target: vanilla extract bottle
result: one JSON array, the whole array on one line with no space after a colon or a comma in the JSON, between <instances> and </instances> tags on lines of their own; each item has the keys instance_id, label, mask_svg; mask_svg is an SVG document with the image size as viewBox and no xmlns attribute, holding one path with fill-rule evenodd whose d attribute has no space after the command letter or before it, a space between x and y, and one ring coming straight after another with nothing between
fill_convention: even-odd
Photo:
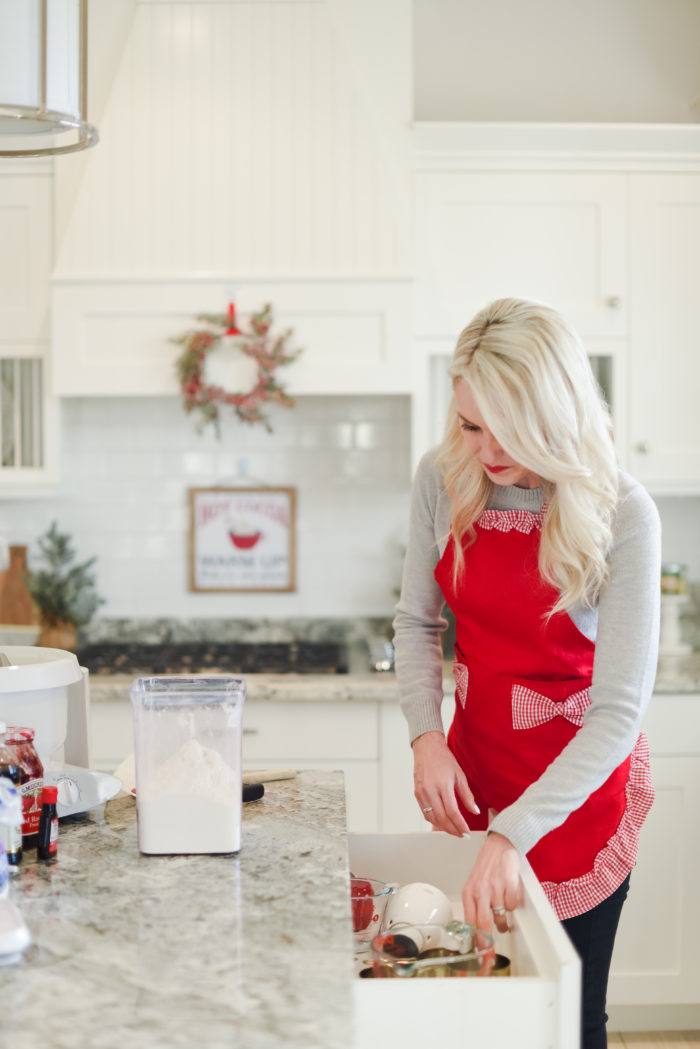
<instances>
[{"instance_id":1,"label":"vanilla extract bottle","mask_svg":"<svg viewBox=\"0 0 700 1049\"><path fill-rule=\"evenodd\" d=\"M37 845L37 858L41 860L51 860L56 857L58 845L58 819L56 806L58 789L55 785L43 786L41 798L42 804Z\"/></svg>"}]
</instances>

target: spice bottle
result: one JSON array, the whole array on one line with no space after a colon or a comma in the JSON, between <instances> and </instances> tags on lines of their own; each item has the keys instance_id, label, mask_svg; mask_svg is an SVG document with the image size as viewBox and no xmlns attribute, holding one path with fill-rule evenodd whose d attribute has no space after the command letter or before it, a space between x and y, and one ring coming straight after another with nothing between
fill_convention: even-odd
<instances>
[{"instance_id":1,"label":"spice bottle","mask_svg":"<svg viewBox=\"0 0 700 1049\"><path fill-rule=\"evenodd\" d=\"M12 867L16 867L21 862L22 854L22 821L18 823L9 825L0 823L0 842L4 848L8 864ZM5 741L6 725L0 721L0 777L7 777L18 789L21 782L22 771L12 750L6 746Z\"/></svg>"},{"instance_id":2,"label":"spice bottle","mask_svg":"<svg viewBox=\"0 0 700 1049\"><path fill-rule=\"evenodd\" d=\"M34 848L37 842L41 809L41 794L43 786L43 766L34 745L34 729L26 727L8 727L4 742L13 753L21 769L21 776L19 791L22 797L23 815L22 833L23 837L23 849Z\"/></svg>"},{"instance_id":3,"label":"spice bottle","mask_svg":"<svg viewBox=\"0 0 700 1049\"><path fill-rule=\"evenodd\" d=\"M41 795L42 804L39 827L37 847L37 859L50 860L56 856L58 847L58 819L56 807L58 786L44 786Z\"/></svg>"}]
</instances>

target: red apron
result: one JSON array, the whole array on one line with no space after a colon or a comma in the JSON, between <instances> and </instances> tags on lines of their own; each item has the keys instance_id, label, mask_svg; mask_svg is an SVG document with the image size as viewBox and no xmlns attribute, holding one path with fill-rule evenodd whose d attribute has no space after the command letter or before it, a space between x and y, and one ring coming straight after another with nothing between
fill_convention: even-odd
<instances>
[{"instance_id":1,"label":"red apron","mask_svg":"<svg viewBox=\"0 0 700 1049\"><path fill-rule=\"evenodd\" d=\"M558 594L539 576L538 563L541 517L528 511L484 511L476 524L476 541L466 546L463 582L455 591L452 572L455 546L451 537L434 574L456 619L456 713L448 735L448 744L466 775L482 815L463 812L471 829L486 829L489 807L499 812L514 802L544 771L578 731L589 701L595 646L578 629L566 612L546 618ZM558 827L543 837L527 856L559 918L568 918L590 909L615 891L635 863L640 828L653 800L647 743L642 733L632 753L587 800Z\"/></svg>"}]
</instances>

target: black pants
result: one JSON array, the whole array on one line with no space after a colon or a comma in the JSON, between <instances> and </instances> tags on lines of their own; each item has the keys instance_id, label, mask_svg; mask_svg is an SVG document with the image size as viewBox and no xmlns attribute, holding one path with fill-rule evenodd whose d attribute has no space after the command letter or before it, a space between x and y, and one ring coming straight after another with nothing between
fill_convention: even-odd
<instances>
[{"instance_id":1,"label":"black pants","mask_svg":"<svg viewBox=\"0 0 700 1049\"><path fill-rule=\"evenodd\" d=\"M622 907L628 893L630 878L629 874L613 894L591 910L573 918L563 920L562 924L581 959L582 965L582 1034L581 1049L607 1049L606 1024L607 1020L606 1005L607 982L616 933Z\"/></svg>"}]
</instances>

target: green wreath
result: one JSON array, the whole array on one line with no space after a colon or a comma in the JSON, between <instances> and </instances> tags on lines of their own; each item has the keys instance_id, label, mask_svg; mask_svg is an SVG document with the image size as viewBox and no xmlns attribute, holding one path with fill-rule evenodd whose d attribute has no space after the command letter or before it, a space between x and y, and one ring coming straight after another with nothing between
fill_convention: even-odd
<instances>
[{"instance_id":1,"label":"green wreath","mask_svg":"<svg viewBox=\"0 0 700 1049\"><path fill-rule=\"evenodd\" d=\"M198 315L196 319L207 324L208 329L190 331L170 341L185 347L175 364L186 414L196 412L200 414L199 430L212 423L218 435L220 431L220 407L224 404L231 405L240 421L251 424L261 423L272 433L272 425L261 407L268 402L291 408L295 403L275 377L277 368L291 363L302 353L301 349L290 350L287 345L294 332L290 328L274 338L271 333L273 317L272 306L267 303L260 311L251 315L248 331L240 331L235 325L232 306L230 315ZM205 382L204 371L206 358L230 332L235 333L239 350L257 363L257 378L255 386L247 392L231 392Z\"/></svg>"}]
</instances>

